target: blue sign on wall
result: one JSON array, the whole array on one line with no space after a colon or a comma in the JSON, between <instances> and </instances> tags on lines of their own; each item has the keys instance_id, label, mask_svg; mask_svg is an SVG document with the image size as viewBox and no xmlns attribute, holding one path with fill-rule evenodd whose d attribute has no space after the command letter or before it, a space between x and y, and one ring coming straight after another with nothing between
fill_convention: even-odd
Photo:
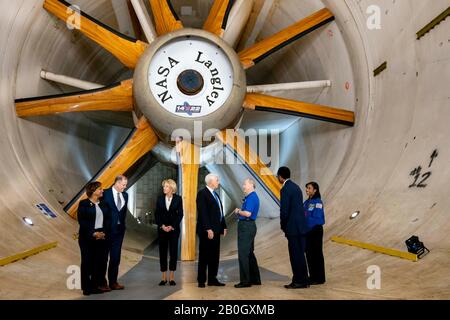
<instances>
[{"instance_id":1,"label":"blue sign on wall","mask_svg":"<svg viewBox=\"0 0 450 320\"><path fill-rule=\"evenodd\" d=\"M56 218L58 216L50 209L49 209L47 205L43 203L39 204L37 204L36 207L44 214L52 218Z\"/></svg>"}]
</instances>

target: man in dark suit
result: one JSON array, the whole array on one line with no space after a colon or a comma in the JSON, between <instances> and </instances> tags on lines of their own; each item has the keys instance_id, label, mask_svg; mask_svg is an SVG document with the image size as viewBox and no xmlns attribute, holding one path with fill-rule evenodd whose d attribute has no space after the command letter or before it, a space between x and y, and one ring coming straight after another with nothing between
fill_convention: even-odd
<instances>
[{"instance_id":1,"label":"man in dark suit","mask_svg":"<svg viewBox=\"0 0 450 320\"><path fill-rule=\"evenodd\" d=\"M207 279L209 286L224 286L225 284L219 282L217 279L220 251L220 235L226 236L227 228L223 211L223 207L220 199L218 195L215 191L219 186L219 177L214 174L208 174L205 178L206 187L198 192L196 200L197 208L197 232L199 240L198 284L199 288L204 288ZM206 274L208 268L208 279Z\"/></svg>"},{"instance_id":2,"label":"man in dark suit","mask_svg":"<svg viewBox=\"0 0 450 320\"><path fill-rule=\"evenodd\" d=\"M109 243L109 258L108 275L109 287L113 290L120 290L124 289L124 286L119 284L117 281L121 255L121 250L126 228L125 224L127 211L128 195L125 191L128 182L126 177L122 175L116 177L114 184L111 188L105 190L103 196L111 211L111 233Z\"/></svg>"},{"instance_id":3,"label":"man in dark suit","mask_svg":"<svg viewBox=\"0 0 450 320\"><path fill-rule=\"evenodd\" d=\"M299 186L290 180L291 173L289 168L285 167L280 167L277 173L278 181L283 184L280 194L280 222L281 228L288 240L288 244L290 259L293 275L292 282L284 287L290 289L305 288L309 287L308 274L305 253L305 238L308 230L307 223L303 207L303 199L302 192Z\"/></svg>"}]
</instances>

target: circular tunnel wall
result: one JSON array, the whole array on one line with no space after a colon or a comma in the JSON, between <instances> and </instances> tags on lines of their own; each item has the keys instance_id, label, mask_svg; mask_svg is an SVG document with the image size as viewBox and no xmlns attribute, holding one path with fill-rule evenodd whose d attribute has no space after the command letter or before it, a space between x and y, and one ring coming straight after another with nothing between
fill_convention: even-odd
<instances>
[{"instance_id":1,"label":"circular tunnel wall","mask_svg":"<svg viewBox=\"0 0 450 320\"><path fill-rule=\"evenodd\" d=\"M248 84L257 84L299 81L332 80L331 88L289 93L291 98L354 110L357 124L352 128L310 120L264 114L244 114L243 128L265 128L281 123L279 165L288 165L293 170L293 179L301 185L313 180L321 184L326 210L325 253L330 286L337 290L374 297L431 298L449 296L449 238L450 226L447 213L450 203L448 195L450 98L448 93L450 44L448 36L449 20L445 20L418 41L415 33L449 6L444 0L423 1L412 6L409 0L383 2L379 5L381 29L368 29L368 9L372 1L345 1L281 0L274 2L258 36L262 39L326 5L336 15L336 22L326 26L268 58L248 73ZM2 190L0 194L1 237L0 256L7 256L50 241L59 241L58 247L41 256L7 266L0 278L9 297L75 297L65 286L67 266L78 263L78 247L71 235L77 231L76 222L64 214L62 207L98 169L127 135L130 129L94 120L85 114L71 114L32 119L17 119L13 99L66 92L73 89L46 82L38 77L41 69L105 84L116 82L131 74L117 60L76 31L72 32L42 9L42 1L1 1L0 8L2 13L0 43L0 105L2 112L0 132ZM256 250L261 266L282 274L290 275L288 265L279 263L280 251L287 262L287 247L276 219L260 219ZM425 258L416 263L334 243L328 240L333 235L403 250L405 240L414 234L418 234L432 252ZM109 1L78 1L83 10L115 28L117 23ZM383 288L375 293L366 287L367 267L378 265L383 273ZM35 204L46 202L59 216L49 220L35 208ZM223 256L233 256L237 242L231 235L223 246ZM23 224L22 216L31 216L35 222L33 228ZM387 61L387 68L375 77L374 70ZM348 215L357 210L362 212L357 219L350 220ZM25 283L37 284L25 293ZM419 177L411 173L420 166Z\"/></svg>"}]
</instances>

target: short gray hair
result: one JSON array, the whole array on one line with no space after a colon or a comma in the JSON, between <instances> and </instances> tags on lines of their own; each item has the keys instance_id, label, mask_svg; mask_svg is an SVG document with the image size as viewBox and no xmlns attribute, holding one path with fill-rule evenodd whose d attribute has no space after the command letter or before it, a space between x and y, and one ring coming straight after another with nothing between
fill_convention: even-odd
<instances>
[{"instance_id":1,"label":"short gray hair","mask_svg":"<svg viewBox=\"0 0 450 320\"><path fill-rule=\"evenodd\" d=\"M124 180L128 180L126 176L122 175L118 175L115 179L114 184L118 182L120 182Z\"/></svg>"},{"instance_id":2,"label":"short gray hair","mask_svg":"<svg viewBox=\"0 0 450 320\"><path fill-rule=\"evenodd\" d=\"M219 176L217 174L209 173L210 174L206 175L205 180L206 185L208 185L214 177L215 178L218 180L219 180Z\"/></svg>"},{"instance_id":3,"label":"short gray hair","mask_svg":"<svg viewBox=\"0 0 450 320\"><path fill-rule=\"evenodd\" d=\"M256 184L254 179L250 178L246 178L244 181L244 182L248 181L251 185L252 184L254 189L256 189Z\"/></svg>"}]
</instances>

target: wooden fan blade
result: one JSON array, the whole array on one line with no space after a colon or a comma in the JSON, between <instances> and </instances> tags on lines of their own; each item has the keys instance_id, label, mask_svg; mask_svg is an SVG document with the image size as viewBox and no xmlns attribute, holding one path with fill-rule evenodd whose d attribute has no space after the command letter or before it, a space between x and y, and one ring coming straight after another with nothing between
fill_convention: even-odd
<instances>
[{"instance_id":1,"label":"wooden fan blade","mask_svg":"<svg viewBox=\"0 0 450 320\"><path fill-rule=\"evenodd\" d=\"M150 0L150 3L153 14L155 25L156 31L159 36L163 35L167 33L175 31L183 28L183 25L173 8L169 0Z\"/></svg>"},{"instance_id":2,"label":"wooden fan blade","mask_svg":"<svg viewBox=\"0 0 450 320\"><path fill-rule=\"evenodd\" d=\"M261 160L257 154L249 145L242 136L239 135L237 131L231 130L225 130L218 133L216 136L223 144L243 161L246 168L253 176L255 180L259 181L264 188L274 200L279 204L281 185L273 173Z\"/></svg>"},{"instance_id":3,"label":"wooden fan blade","mask_svg":"<svg viewBox=\"0 0 450 320\"><path fill-rule=\"evenodd\" d=\"M181 248L181 260L186 261L194 261L196 254L196 219L197 215L196 198L198 187L198 180L200 152L199 147L186 141L182 141L177 144L179 158L180 180L180 185L183 202L184 219L183 220Z\"/></svg>"},{"instance_id":4,"label":"wooden fan blade","mask_svg":"<svg viewBox=\"0 0 450 320\"><path fill-rule=\"evenodd\" d=\"M319 120L329 122L341 124L349 126L353 126L355 122L355 117L354 112L320 105L287 99L261 94L248 93L244 101L244 108L252 110L264 111L280 113L292 115Z\"/></svg>"},{"instance_id":5,"label":"wooden fan blade","mask_svg":"<svg viewBox=\"0 0 450 320\"><path fill-rule=\"evenodd\" d=\"M81 11L80 16L79 25L74 24L77 19L73 18L78 13L72 9L71 4L63 0L45 0L43 6L46 10L65 22L77 28L85 35L111 53L123 63L126 67L133 69L136 65L139 58L148 46L148 44L120 33L116 31L92 17Z\"/></svg>"},{"instance_id":6,"label":"wooden fan blade","mask_svg":"<svg viewBox=\"0 0 450 320\"><path fill-rule=\"evenodd\" d=\"M203 29L210 32L215 34L220 37L222 37L226 28L228 20L229 15L232 7L235 1L233 0L215 0L212 7L208 17L203 27Z\"/></svg>"},{"instance_id":7,"label":"wooden fan blade","mask_svg":"<svg viewBox=\"0 0 450 320\"><path fill-rule=\"evenodd\" d=\"M108 188L113 185L115 177L126 172L130 168L140 159L146 155L158 142L158 138L147 120L143 117L141 117L137 124L126 140L113 156L90 181L100 181L103 188ZM78 203L87 197L83 188L63 209L72 217L76 218Z\"/></svg>"},{"instance_id":8,"label":"wooden fan blade","mask_svg":"<svg viewBox=\"0 0 450 320\"><path fill-rule=\"evenodd\" d=\"M133 111L132 83L131 79L110 86L98 89L88 90L72 93L48 96L20 99L15 100L16 112L18 117L40 116L61 113L91 111Z\"/></svg>"},{"instance_id":9,"label":"wooden fan blade","mask_svg":"<svg viewBox=\"0 0 450 320\"><path fill-rule=\"evenodd\" d=\"M277 33L257 43L250 47L245 49L239 53L240 60L245 69L248 69L260 61L289 44L328 23L334 20L334 14L326 8L324 8Z\"/></svg>"}]
</instances>

